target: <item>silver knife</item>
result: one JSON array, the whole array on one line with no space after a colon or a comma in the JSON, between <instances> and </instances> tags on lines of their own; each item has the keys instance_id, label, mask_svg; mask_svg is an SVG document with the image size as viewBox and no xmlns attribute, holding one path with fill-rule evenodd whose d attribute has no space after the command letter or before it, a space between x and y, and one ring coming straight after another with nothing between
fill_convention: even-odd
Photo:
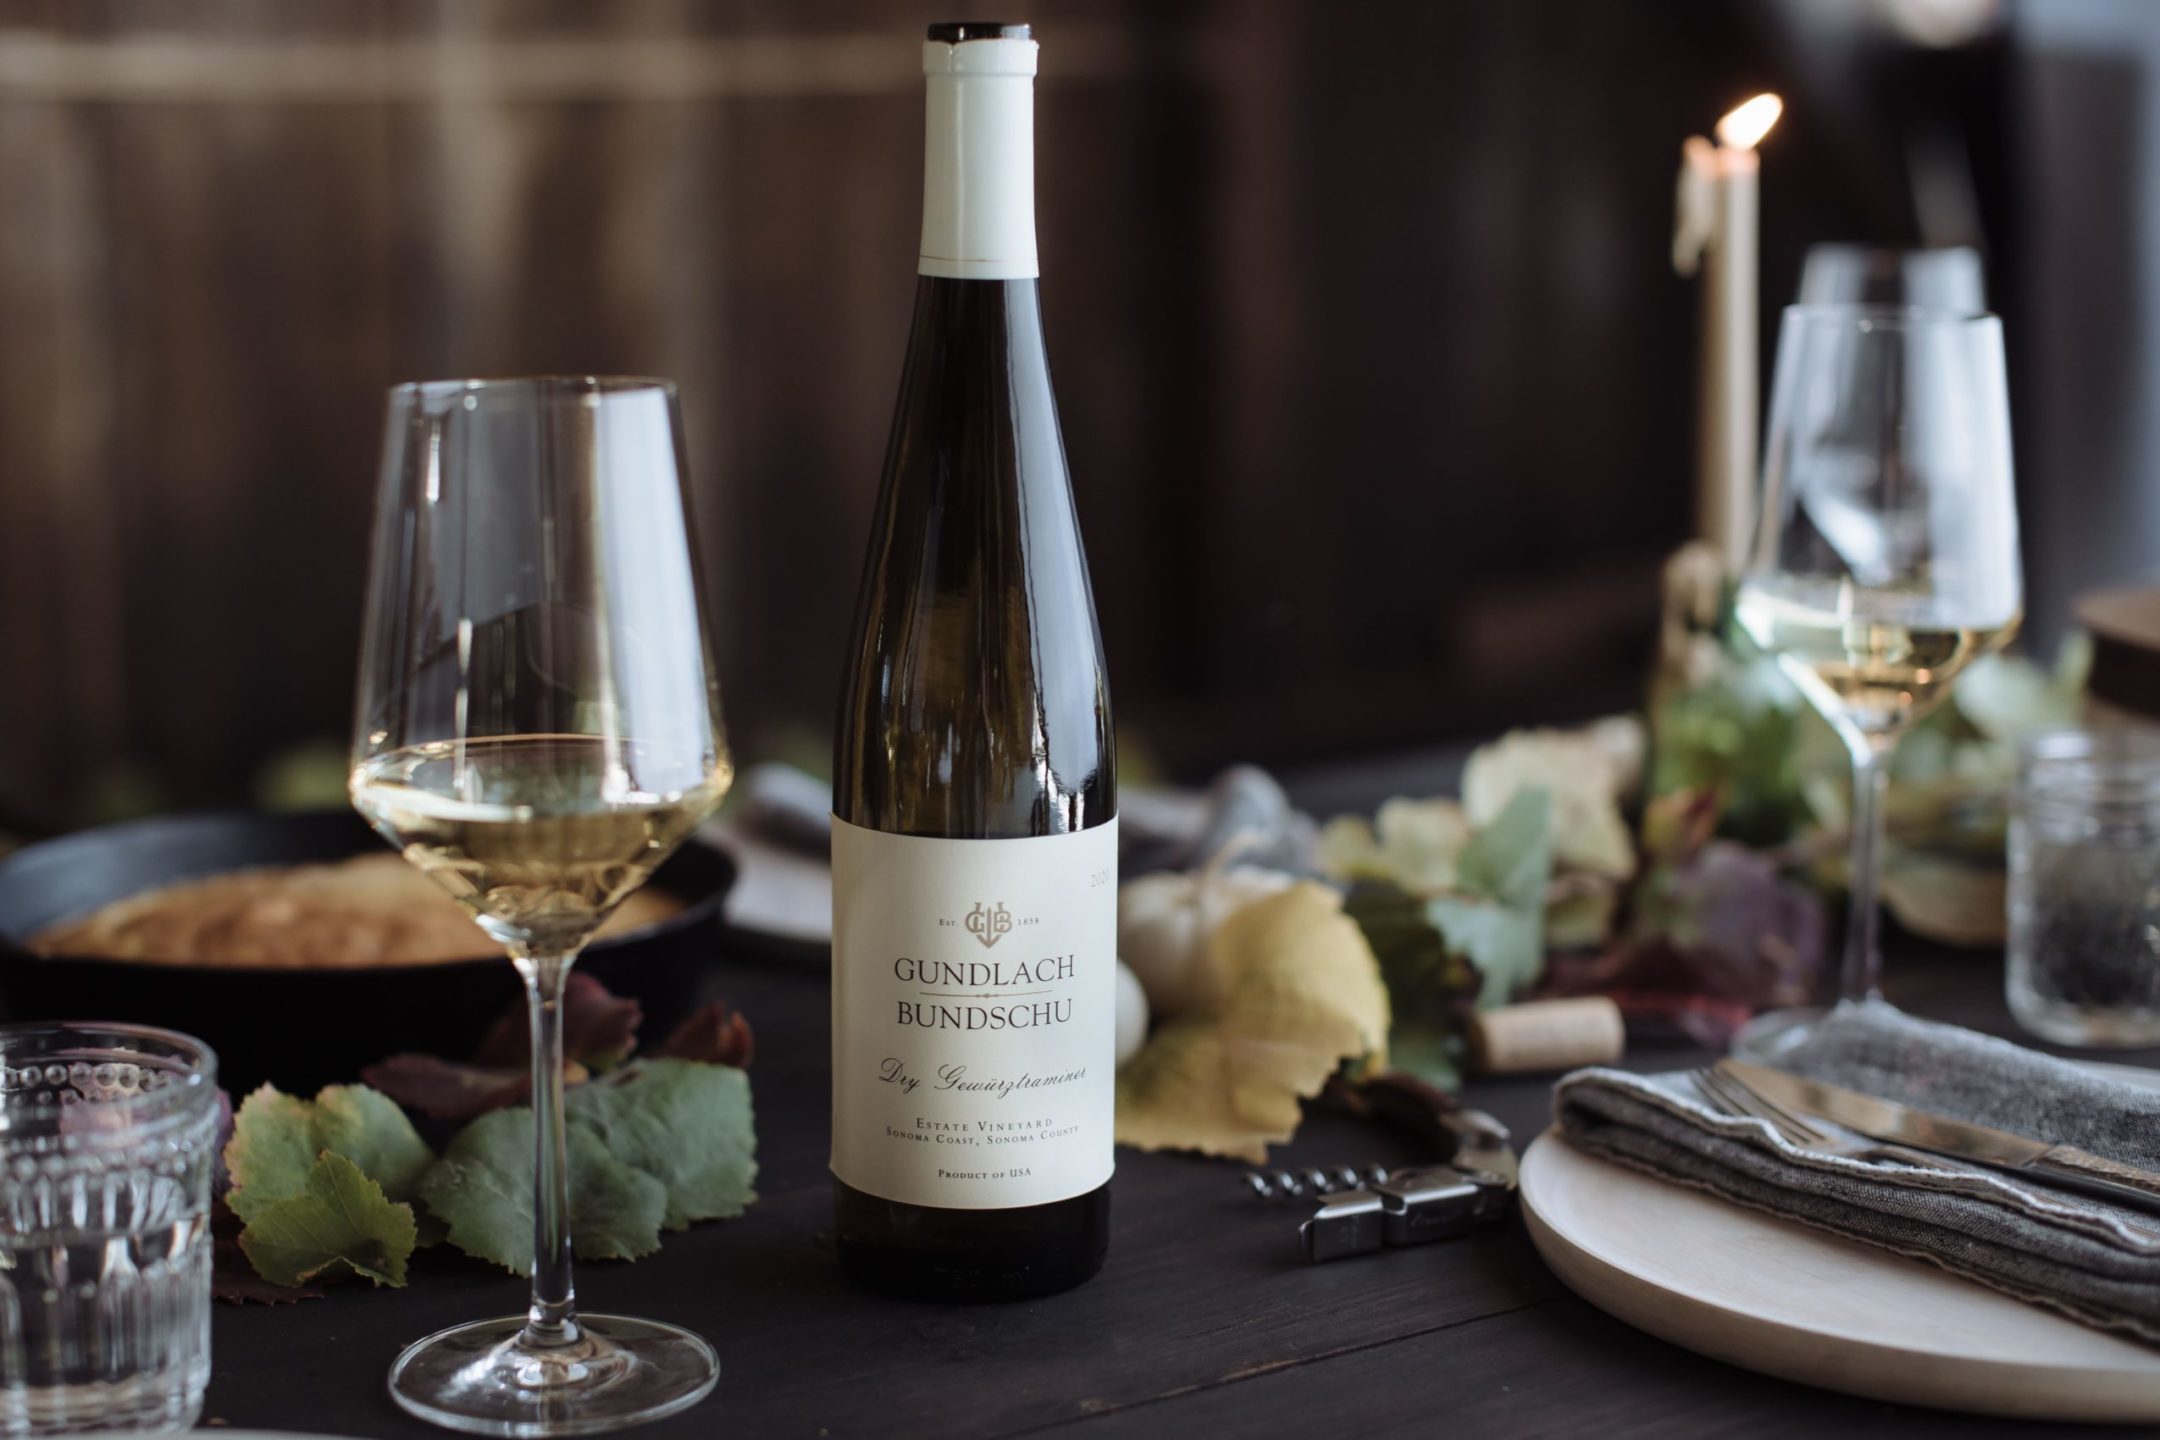
<instances>
[{"instance_id":1,"label":"silver knife","mask_svg":"<svg viewBox=\"0 0 2160 1440\"><path fill-rule=\"evenodd\" d=\"M1780 1106L1832 1121L1869 1138L1982 1165L2151 1213L2160 1213L2160 1174L2098 1156L2077 1148L1939 1116L1867 1094L1762 1066L1726 1059L1716 1065Z\"/></svg>"}]
</instances>

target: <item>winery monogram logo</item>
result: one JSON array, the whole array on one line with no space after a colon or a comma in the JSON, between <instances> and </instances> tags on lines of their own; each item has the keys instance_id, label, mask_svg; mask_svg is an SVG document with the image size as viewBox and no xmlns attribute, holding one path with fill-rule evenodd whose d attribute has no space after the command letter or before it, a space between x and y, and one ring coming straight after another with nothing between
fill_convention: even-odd
<instances>
[{"instance_id":1,"label":"winery monogram logo","mask_svg":"<svg viewBox=\"0 0 2160 1440\"><path fill-rule=\"evenodd\" d=\"M966 929L987 948L992 947L1013 928L1013 918L1009 909L1003 902L997 902L993 908L987 908L979 901L964 919Z\"/></svg>"}]
</instances>

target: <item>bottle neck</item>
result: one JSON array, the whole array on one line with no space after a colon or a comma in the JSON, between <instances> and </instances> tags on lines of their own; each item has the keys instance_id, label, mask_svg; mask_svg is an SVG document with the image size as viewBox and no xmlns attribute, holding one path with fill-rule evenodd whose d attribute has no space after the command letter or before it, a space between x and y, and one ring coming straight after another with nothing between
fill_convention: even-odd
<instances>
[{"instance_id":1,"label":"bottle neck","mask_svg":"<svg viewBox=\"0 0 2160 1440\"><path fill-rule=\"evenodd\" d=\"M1030 40L996 39L925 43L926 105L924 199L919 274L958 279L1023 279L1038 276L1034 207L1032 105L1037 46Z\"/></svg>"},{"instance_id":2,"label":"bottle neck","mask_svg":"<svg viewBox=\"0 0 2160 1440\"><path fill-rule=\"evenodd\" d=\"M1049 379L1038 282L1034 277L1005 278L996 283L960 283L957 277L924 274L919 278L910 341L912 355L938 355L938 366L987 366L986 374L961 379L950 368L937 368L934 381L941 387L955 387L962 404L975 405L982 385L993 385L998 392L1048 390Z\"/></svg>"}]
</instances>

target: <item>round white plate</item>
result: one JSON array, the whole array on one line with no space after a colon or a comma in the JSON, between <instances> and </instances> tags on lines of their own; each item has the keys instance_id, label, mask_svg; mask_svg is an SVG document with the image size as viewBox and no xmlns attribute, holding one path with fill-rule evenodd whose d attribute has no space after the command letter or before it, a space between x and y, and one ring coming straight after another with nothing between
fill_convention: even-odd
<instances>
[{"instance_id":1,"label":"round white plate","mask_svg":"<svg viewBox=\"0 0 2160 1440\"><path fill-rule=\"evenodd\" d=\"M699 837L728 852L737 864L737 878L724 903L724 917L731 927L806 945L825 945L831 942L831 873L828 864L790 848L763 839L731 819L711 823L702 829Z\"/></svg>"},{"instance_id":2,"label":"round white plate","mask_svg":"<svg viewBox=\"0 0 2160 1440\"><path fill-rule=\"evenodd\" d=\"M1534 1141L1521 1162L1520 1197L1535 1245L1548 1264L1580 1296L1631 1325L1695 1351L1762 1373L1868 1397L1991 1415L2048 1420L2160 1421L2160 1350L2098 1331L1915 1261L1721 1201L1587 1155L1550 1131Z\"/></svg>"}]
</instances>

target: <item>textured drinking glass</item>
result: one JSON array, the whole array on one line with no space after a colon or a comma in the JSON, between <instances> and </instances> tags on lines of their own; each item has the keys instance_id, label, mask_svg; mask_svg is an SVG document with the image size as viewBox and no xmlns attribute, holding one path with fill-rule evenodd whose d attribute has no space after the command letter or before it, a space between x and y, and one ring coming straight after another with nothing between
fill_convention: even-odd
<instances>
[{"instance_id":1,"label":"textured drinking glass","mask_svg":"<svg viewBox=\"0 0 2160 1440\"><path fill-rule=\"evenodd\" d=\"M211 1242L208 1215L219 1120L214 1057L204 1044L184 1035L137 1026L83 1023L0 1026L0 1377L0 1434L9 1437L114 1430L180 1430L192 1425L200 1410L209 1368Z\"/></svg>"},{"instance_id":2,"label":"textured drinking glass","mask_svg":"<svg viewBox=\"0 0 2160 1440\"><path fill-rule=\"evenodd\" d=\"M1738 622L1839 734L1853 762L1848 926L1839 978L1840 999L1876 995L1880 969L1878 897L1883 802L1890 757L1899 738L1946 697L1955 679L1976 660L2008 644L2022 617L2022 589L2002 328L1996 316L1840 305L1787 307L1781 327L1755 539L1734 603ZM1739 1049L1760 1057L1796 1038L1815 1012L1790 1011L1761 1016L1738 1038Z\"/></svg>"},{"instance_id":3,"label":"textured drinking glass","mask_svg":"<svg viewBox=\"0 0 2160 1440\"><path fill-rule=\"evenodd\" d=\"M720 1369L712 1349L692 1332L652 1321L576 1314L572 1281L560 996L571 965L597 926L705 819L731 779L691 537L674 390L660 381L565 377L410 384L391 393L349 784L355 807L410 861L449 892L508 954L526 984L531 1014L535 1164L533 1289L527 1314L447 1329L408 1348L391 1368L390 1389L401 1406L431 1422L479 1434L534 1436L603 1432L677 1412L709 1393Z\"/></svg>"},{"instance_id":4,"label":"textured drinking glass","mask_svg":"<svg viewBox=\"0 0 2160 1440\"><path fill-rule=\"evenodd\" d=\"M2074 1046L2141 1047L2160 1044L2160 735L2134 730L2055 733L2034 737L2023 745L2009 828L2009 934L2006 985L2008 1005L2022 1027L2045 1040Z\"/></svg>"}]
</instances>

